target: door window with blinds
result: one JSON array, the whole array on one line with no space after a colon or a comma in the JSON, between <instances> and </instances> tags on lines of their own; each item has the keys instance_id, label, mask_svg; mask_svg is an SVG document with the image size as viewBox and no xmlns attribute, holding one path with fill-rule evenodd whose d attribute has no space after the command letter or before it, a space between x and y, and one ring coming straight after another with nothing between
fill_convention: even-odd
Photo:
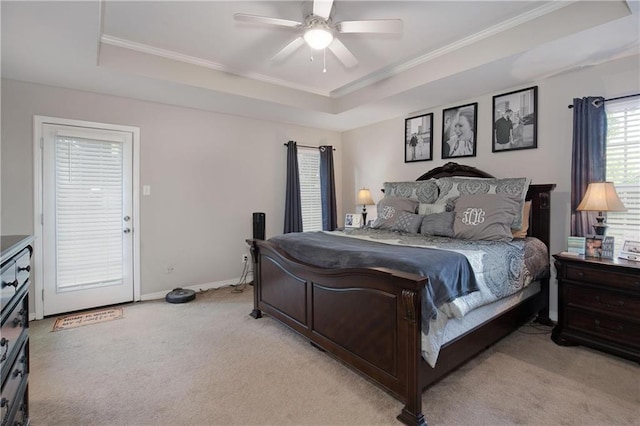
<instances>
[{"instance_id":1,"label":"door window with blinds","mask_svg":"<svg viewBox=\"0 0 640 426\"><path fill-rule=\"evenodd\" d=\"M45 281L45 315L129 301L133 301L132 210L132 134L128 132L44 124L43 129L43 257Z\"/></svg>"},{"instance_id":2,"label":"door window with blinds","mask_svg":"<svg viewBox=\"0 0 640 426\"><path fill-rule=\"evenodd\" d=\"M620 251L625 240L640 241L640 97L630 98L606 102L607 124L606 163L606 180L614 182L619 197L627 210L623 212L607 212L607 234L614 237L616 252Z\"/></svg>"},{"instance_id":3,"label":"door window with blinds","mask_svg":"<svg viewBox=\"0 0 640 426\"><path fill-rule=\"evenodd\" d=\"M320 166L320 154L318 149L307 149L298 147L298 162L303 226L303 231L318 231L322 230L322 210L321 199Z\"/></svg>"},{"instance_id":4,"label":"door window with blinds","mask_svg":"<svg viewBox=\"0 0 640 426\"><path fill-rule=\"evenodd\" d=\"M123 143L104 140L95 140L61 134L55 137L55 190L56 216L55 220L57 247L57 274L58 290L64 290L80 286L115 285L122 283L123 253L122 211L123 205L122 195L123 177Z\"/></svg>"}]
</instances>

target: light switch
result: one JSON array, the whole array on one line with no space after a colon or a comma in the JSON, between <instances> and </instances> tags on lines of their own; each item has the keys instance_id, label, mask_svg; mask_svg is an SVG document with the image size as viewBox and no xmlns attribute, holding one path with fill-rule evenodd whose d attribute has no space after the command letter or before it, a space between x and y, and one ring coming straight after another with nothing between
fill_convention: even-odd
<instances>
[{"instance_id":1,"label":"light switch","mask_svg":"<svg viewBox=\"0 0 640 426\"><path fill-rule=\"evenodd\" d=\"M150 185L143 185L143 195L147 196L151 194L151 189Z\"/></svg>"}]
</instances>

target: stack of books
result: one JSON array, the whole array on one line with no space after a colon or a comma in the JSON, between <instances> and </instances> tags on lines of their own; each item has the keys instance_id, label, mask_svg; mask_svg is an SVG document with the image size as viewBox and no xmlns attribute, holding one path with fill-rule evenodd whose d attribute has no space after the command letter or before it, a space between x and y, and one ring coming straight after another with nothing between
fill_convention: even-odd
<instances>
[{"instance_id":1,"label":"stack of books","mask_svg":"<svg viewBox=\"0 0 640 426\"><path fill-rule=\"evenodd\" d=\"M585 237L579 237L569 236L568 239L568 252L577 255L585 255L586 239Z\"/></svg>"}]
</instances>

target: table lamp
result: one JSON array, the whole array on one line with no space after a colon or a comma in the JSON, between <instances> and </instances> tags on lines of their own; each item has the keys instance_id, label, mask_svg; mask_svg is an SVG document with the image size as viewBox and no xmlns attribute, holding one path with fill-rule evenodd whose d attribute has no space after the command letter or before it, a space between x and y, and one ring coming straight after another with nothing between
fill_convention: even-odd
<instances>
[{"instance_id":1,"label":"table lamp","mask_svg":"<svg viewBox=\"0 0 640 426\"><path fill-rule=\"evenodd\" d=\"M598 216L596 217L597 223L593 225L596 235L605 235L607 226L602 212L611 211L626 211L626 208L620 200L614 186L613 182L593 182L589 184L585 194L581 202L576 209L576 211L598 211Z\"/></svg>"},{"instance_id":2,"label":"table lamp","mask_svg":"<svg viewBox=\"0 0 640 426\"><path fill-rule=\"evenodd\" d=\"M363 218L363 222L366 226L366 218L367 214L366 209L366 205L373 205L375 204L373 200L372 199L369 189L363 188L358 192L357 200L357 204L362 204L363 206L362 214Z\"/></svg>"}]
</instances>

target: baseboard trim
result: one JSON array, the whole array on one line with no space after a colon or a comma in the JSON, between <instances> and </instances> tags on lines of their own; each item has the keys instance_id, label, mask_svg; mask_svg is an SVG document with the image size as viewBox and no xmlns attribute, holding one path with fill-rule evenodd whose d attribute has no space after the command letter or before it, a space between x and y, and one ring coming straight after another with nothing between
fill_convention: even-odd
<instances>
[{"instance_id":1,"label":"baseboard trim","mask_svg":"<svg viewBox=\"0 0 640 426\"><path fill-rule=\"evenodd\" d=\"M191 289L197 293L202 290L215 289L229 286L238 284L239 278L234 279L200 284L188 286L182 286L179 288L187 289ZM151 300L164 299L167 293L173 290L173 288L162 291L145 294L141 295L140 301L146 301ZM249 283L253 281L253 277L252 274L248 274L245 281Z\"/></svg>"}]
</instances>

